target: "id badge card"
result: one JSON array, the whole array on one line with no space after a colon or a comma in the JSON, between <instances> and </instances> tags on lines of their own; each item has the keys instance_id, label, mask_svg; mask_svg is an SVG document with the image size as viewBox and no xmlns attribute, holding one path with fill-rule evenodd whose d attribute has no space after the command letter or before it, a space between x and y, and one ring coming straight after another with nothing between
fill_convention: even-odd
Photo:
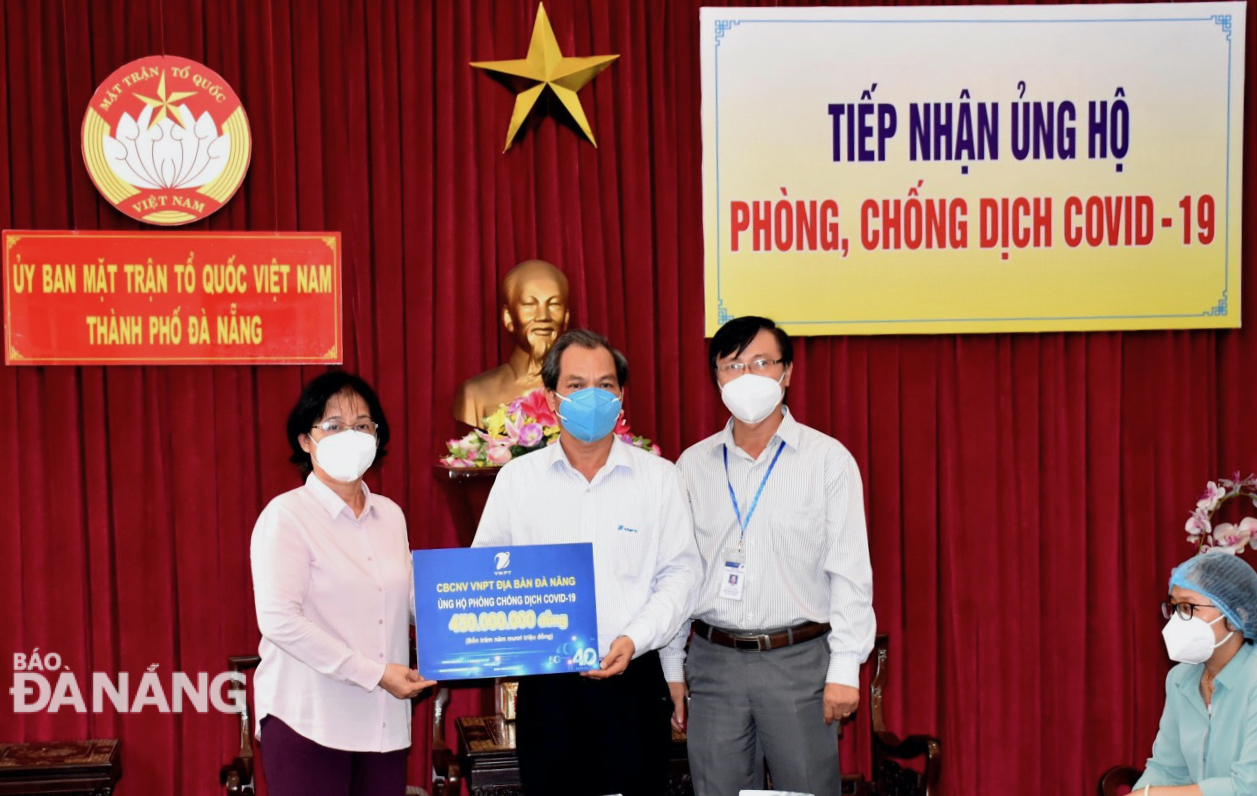
<instances>
[{"instance_id":1,"label":"id badge card","mask_svg":"<svg viewBox=\"0 0 1257 796\"><path fill-rule=\"evenodd\" d=\"M726 551L722 558L721 582L719 596L738 601L742 600L745 578L745 562L743 554L733 551Z\"/></svg>"}]
</instances>

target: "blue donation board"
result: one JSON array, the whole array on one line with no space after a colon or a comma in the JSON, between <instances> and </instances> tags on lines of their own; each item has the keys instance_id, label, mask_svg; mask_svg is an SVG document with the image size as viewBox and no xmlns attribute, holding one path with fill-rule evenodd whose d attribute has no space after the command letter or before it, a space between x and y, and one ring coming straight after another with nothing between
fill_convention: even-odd
<instances>
[{"instance_id":1,"label":"blue donation board","mask_svg":"<svg viewBox=\"0 0 1257 796\"><path fill-rule=\"evenodd\" d=\"M592 544L566 544L413 551L418 670L430 679L449 680L573 672L599 668Z\"/></svg>"}]
</instances>

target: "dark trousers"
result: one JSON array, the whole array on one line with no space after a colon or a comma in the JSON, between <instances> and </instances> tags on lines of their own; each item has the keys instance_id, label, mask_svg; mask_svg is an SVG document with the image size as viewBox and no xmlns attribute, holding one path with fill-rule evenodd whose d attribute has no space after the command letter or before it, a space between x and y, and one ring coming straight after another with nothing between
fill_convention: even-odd
<instances>
[{"instance_id":1,"label":"dark trousers","mask_svg":"<svg viewBox=\"0 0 1257 796\"><path fill-rule=\"evenodd\" d=\"M517 699L516 742L523 788L527 796L602 796L609 793L630 796L659 796L666 793L668 753L671 738L670 719L672 707L657 652L649 652L632 661L625 673L606 680L594 680L575 674L547 675L523 678L519 685Z\"/></svg>"},{"instance_id":2,"label":"dark trousers","mask_svg":"<svg viewBox=\"0 0 1257 796\"><path fill-rule=\"evenodd\" d=\"M262 721L261 754L268 793L273 796L403 796L405 790L407 749L385 752L352 752L325 747L301 735L275 716L267 716Z\"/></svg>"}]
</instances>

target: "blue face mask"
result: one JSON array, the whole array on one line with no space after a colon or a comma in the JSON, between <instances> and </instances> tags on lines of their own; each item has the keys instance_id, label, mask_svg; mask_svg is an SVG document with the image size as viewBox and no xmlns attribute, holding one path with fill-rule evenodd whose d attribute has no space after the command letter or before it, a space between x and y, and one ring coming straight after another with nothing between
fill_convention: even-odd
<instances>
[{"instance_id":1,"label":"blue face mask","mask_svg":"<svg viewBox=\"0 0 1257 796\"><path fill-rule=\"evenodd\" d=\"M621 399L612 393L602 389L590 387L576 391L567 396L556 393L562 402L561 409L558 413L564 432L586 443L591 443L602 439L613 431L621 411Z\"/></svg>"}]
</instances>

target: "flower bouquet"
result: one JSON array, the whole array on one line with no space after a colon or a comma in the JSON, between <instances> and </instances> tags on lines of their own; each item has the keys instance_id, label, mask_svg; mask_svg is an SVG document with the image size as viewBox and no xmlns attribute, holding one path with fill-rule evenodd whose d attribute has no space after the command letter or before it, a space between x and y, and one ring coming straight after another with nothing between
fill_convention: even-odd
<instances>
[{"instance_id":1,"label":"flower bouquet","mask_svg":"<svg viewBox=\"0 0 1257 796\"><path fill-rule=\"evenodd\" d=\"M524 396L502 405L492 414L482 419L483 429L475 429L463 437L450 440L446 443L449 453L439 461L447 467L468 468L501 466L512 459L543 448L557 442L561 433L560 421L550 409L543 389L537 389ZM660 448L647 438L633 434L625 418L621 415L613 433L625 442L660 456Z\"/></svg>"},{"instance_id":2,"label":"flower bouquet","mask_svg":"<svg viewBox=\"0 0 1257 796\"><path fill-rule=\"evenodd\" d=\"M1241 479L1238 471L1231 479L1219 479L1215 482L1210 481L1185 526L1189 542L1196 544L1200 552L1222 552L1238 554L1247 546L1257 549L1257 518L1248 515L1236 523L1224 522L1213 526L1213 520L1221 506L1234 498L1241 497L1248 499L1257 508L1257 475Z\"/></svg>"}]
</instances>

